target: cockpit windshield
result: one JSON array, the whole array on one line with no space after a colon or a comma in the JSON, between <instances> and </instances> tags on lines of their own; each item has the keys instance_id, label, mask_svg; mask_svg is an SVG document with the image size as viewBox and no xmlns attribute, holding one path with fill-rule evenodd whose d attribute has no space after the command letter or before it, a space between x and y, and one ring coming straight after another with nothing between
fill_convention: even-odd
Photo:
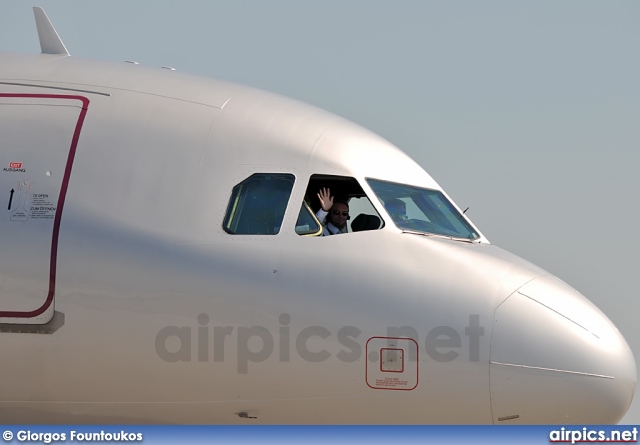
<instances>
[{"instance_id":1,"label":"cockpit windshield","mask_svg":"<svg viewBox=\"0 0 640 445\"><path fill-rule=\"evenodd\" d=\"M400 229L461 239L472 240L477 240L481 236L475 231L441 191L434 190L373 179L366 180L391 217L395 225Z\"/></svg>"}]
</instances>

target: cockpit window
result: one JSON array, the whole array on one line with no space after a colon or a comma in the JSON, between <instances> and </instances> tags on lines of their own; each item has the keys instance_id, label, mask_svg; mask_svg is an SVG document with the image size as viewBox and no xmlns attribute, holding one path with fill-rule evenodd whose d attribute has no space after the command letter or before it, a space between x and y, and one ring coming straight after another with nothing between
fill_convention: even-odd
<instances>
[{"instance_id":1,"label":"cockpit window","mask_svg":"<svg viewBox=\"0 0 640 445\"><path fill-rule=\"evenodd\" d=\"M366 180L383 205L396 226L401 229L463 239L474 240L480 237L442 192L424 188L372 179Z\"/></svg>"},{"instance_id":2,"label":"cockpit window","mask_svg":"<svg viewBox=\"0 0 640 445\"><path fill-rule=\"evenodd\" d=\"M296 232L301 235L321 235L326 236L334 234L345 234L356 232L378 230L383 226L382 220L361 186L355 178L346 176L315 174L310 177L296 227ZM333 197L333 205L337 207L325 212L322 208L321 193L326 192L329 197ZM315 232L311 225L311 220L322 224ZM309 232L307 232L307 225L305 221L309 222Z\"/></svg>"},{"instance_id":3,"label":"cockpit window","mask_svg":"<svg viewBox=\"0 0 640 445\"><path fill-rule=\"evenodd\" d=\"M294 176L290 174L272 174L263 173L254 174L234 187L227 209L223 225L224 230L228 233L233 234L273 235L279 233L287 206L295 180Z\"/></svg>"}]
</instances>

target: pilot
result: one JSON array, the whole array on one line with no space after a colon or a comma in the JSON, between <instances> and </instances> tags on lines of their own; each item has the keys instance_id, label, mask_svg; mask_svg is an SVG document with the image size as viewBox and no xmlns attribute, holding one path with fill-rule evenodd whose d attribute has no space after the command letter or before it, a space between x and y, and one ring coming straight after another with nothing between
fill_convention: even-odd
<instances>
[{"instance_id":1,"label":"pilot","mask_svg":"<svg viewBox=\"0 0 640 445\"><path fill-rule=\"evenodd\" d=\"M317 195L320 201L321 207L317 212L316 215L319 221L323 222L323 229L322 236L328 236L338 234L347 233L347 222L350 218L349 213L349 207L347 203L341 200L334 200L334 196L331 196L329 188L322 188Z\"/></svg>"},{"instance_id":2,"label":"pilot","mask_svg":"<svg viewBox=\"0 0 640 445\"><path fill-rule=\"evenodd\" d=\"M396 198L392 198L384 201L384 206L387 211L395 222L403 221L407 219L406 212L406 204L401 200Z\"/></svg>"}]
</instances>

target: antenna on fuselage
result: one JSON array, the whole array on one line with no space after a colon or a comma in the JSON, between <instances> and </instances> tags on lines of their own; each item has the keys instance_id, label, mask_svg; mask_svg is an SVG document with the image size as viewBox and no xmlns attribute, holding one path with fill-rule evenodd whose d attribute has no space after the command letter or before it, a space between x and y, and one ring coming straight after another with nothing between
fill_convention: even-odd
<instances>
[{"instance_id":1,"label":"antenna on fuselage","mask_svg":"<svg viewBox=\"0 0 640 445\"><path fill-rule=\"evenodd\" d=\"M33 7L36 24L41 47L41 52L44 54L70 55L51 22L42 8L38 7Z\"/></svg>"}]
</instances>

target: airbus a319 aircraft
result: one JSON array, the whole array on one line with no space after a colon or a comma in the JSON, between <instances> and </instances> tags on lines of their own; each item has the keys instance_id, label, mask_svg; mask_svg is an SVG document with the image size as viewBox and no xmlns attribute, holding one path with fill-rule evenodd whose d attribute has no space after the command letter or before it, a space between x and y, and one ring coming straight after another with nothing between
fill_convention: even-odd
<instances>
[{"instance_id":1,"label":"airbus a319 aircraft","mask_svg":"<svg viewBox=\"0 0 640 445\"><path fill-rule=\"evenodd\" d=\"M629 346L614 325L589 300L550 273L490 243L421 167L390 143L370 131L323 110L264 91L132 63L108 63L72 58L43 11L34 7L42 54L0 53L0 417L3 423L21 423L424 424L617 423L627 411L636 388L636 365ZM349 218L347 234L322 237L318 192L325 188L350 207L334 216Z\"/></svg>"}]
</instances>

